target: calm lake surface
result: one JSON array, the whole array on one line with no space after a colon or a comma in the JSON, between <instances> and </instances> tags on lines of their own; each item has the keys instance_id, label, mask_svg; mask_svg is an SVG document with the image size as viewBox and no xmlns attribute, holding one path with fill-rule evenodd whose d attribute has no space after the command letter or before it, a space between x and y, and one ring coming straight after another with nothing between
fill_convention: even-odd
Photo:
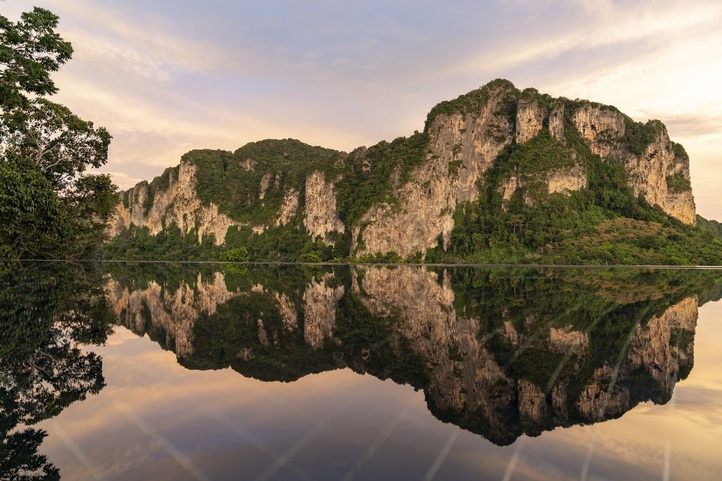
<instances>
[{"instance_id":1,"label":"calm lake surface","mask_svg":"<svg viewBox=\"0 0 722 481\"><path fill-rule=\"evenodd\" d=\"M722 469L722 328L722 270L372 266L256 266L172 264L120 264L102 265L39 264L2 266L1 426L0 478L35 470L52 480L56 469L63 480L600 480L717 480Z\"/></svg>"}]
</instances>

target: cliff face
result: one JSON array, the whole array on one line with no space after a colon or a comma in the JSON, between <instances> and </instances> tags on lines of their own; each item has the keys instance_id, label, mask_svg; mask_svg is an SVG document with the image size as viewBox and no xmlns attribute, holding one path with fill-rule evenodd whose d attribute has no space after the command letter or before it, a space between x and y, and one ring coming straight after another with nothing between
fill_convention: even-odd
<instances>
[{"instance_id":1,"label":"cliff face","mask_svg":"<svg viewBox=\"0 0 722 481\"><path fill-rule=\"evenodd\" d=\"M168 186L154 189L152 184L142 183L122 194L123 199L118 204L109 224L109 233L112 238L121 234L132 226L146 227L151 235L157 235L168 226L176 225L184 236L194 230L200 244L205 236L213 235L215 245L224 245L228 229L232 227L249 229L256 234L262 234L269 226L286 226L296 217L301 216L303 225L313 238L319 237L330 246L334 241L328 236L332 232L344 233L345 227L337 215L336 196L333 183L327 182L321 172L315 171L305 179L304 197L296 188L291 187L285 190L278 210L265 222L257 223L237 221L219 210L219 206L213 202L203 203L198 195L196 174L198 167L189 161L182 161L177 168L168 170ZM258 199L263 201L272 183L270 173L260 179ZM253 164L248 162L247 168L253 170Z\"/></svg>"},{"instance_id":2,"label":"cliff face","mask_svg":"<svg viewBox=\"0 0 722 481\"><path fill-rule=\"evenodd\" d=\"M177 169L170 169L167 188L157 190L151 198L150 188L147 183L139 184L123 195L128 199L128 203L121 202L117 205L115 213L110 222L110 236L117 236L132 225L139 227L147 227L152 235L156 235L168 225L176 224L184 236L196 227L199 244L204 235L214 235L216 245L223 244L229 227L242 225L219 212L217 205L212 204L203 206L196 192L196 167L188 162L181 162Z\"/></svg>"},{"instance_id":3,"label":"cliff face","mask_svg":"<svg viewBox=\"0 0 722 481\"><path fill-rule=\"evenodd\" d=\"M428 128L429 148L424 164L413 171L410 180L395 191L396 204L383 203L372 207L354 229L353 239L361 244L355 243L353 250L359 254L393 251L404 257L435 247L440 236L445 248L449 244L451 232L454 226L453 214L458 202L475 202L479 196L478 182L504 147L510 142L513 126L499 111L504 97L503 93L496 94L477 112L465 114L459 113L438 116ZM492 131L504 133L496 138L488 133ZM449 166L456 163L456 172Z\"/></svg>"},{"instance_id":4,"label":"cliff face","mask_svg":"<svg viewBox=\"0 0 722 481\"><path fill-rule=\"evenodd\" d=\"M583 366L589 362L594 335L569 325L561 327L549 326L550 319L528 316L522 334L503 316L493 324L502 326L498 331L479 336L488 320L465 316L454 308L454 295L448 275L442 276L416 268L401 267L393 270L385 268L366 268L361 281L355 280L354 290L374 316L395 316L393 335L408 342L410 348L424 360L428 375L425 392L431 411L457 420L459 415L468 419L472 430L483 427L485 435L495 442L507 444L523 433L534 434L558 425L568 425L578 422L591 423L620 416L641 401L640 393L658 404L668 402L682 371L691 369L693 362L693 343L677 340L694 335L698 313L697 297L689 297L669 307L660 315L638 324L631 334L630 342L621 353L611 353L610 360L594 369L591 377L585 379ZM544 384L533 383L528 377L509 375L508 364L527 355L526 351L536 351L548 359L559 358L560 363L546 371L540 366L534 366L541 374ZM504 354L484 344L498 334L510 350ZM582 381L584 386L578 392L572 387ZM636 387L642 381L650 385Z\"/></svg>"},{"instance_id":5,"label":"cliff face","mask_svg":"<svg viewBox=\"0 0 722 481\"><path fill-rule=\"evenodd\" d=\"M304 225L312 238L320 237L326 244L333 245L334 241L329 236L333 231L343 235L346 229L344 224L338 216L337 207L337 198L334 183L325 181L324 175L320 172L316 171L307 177L305 184L305 200Z\"/></svg>"},{"instance_id":6,"label":"cliff face","mask_svg":"<svg viewBox=\"0 0 722 481\"><path fill-rule=\"evenodd\" d=\"M495 81L480 89L435 107L429 115L423 134L425 145L421 157L408 169L399 159L388 159L397 166L387 168L384 180L373 179L374 164L364 157L366 148L350 155L307 146L294 152L285 151L291 141L280 141L273 162L266 161L271 140L245 147L233 154L221 152L213 163L185 160L168 174L167 182L142 183L125 193L112 222L111 235L118 235L132 225L147 227L153 236L174 223L185 234L194 229L200 242L204 235L213 234L216 244L223 244L230 227L261 235L270 228L290 225L331 247L348 231L349 253L356 256L393 252L406 259L440 245L446 250L450 245L457 210L497 191L504 210L518 193L528 207L546 202L550 195L565 195L589 187L590 155L604 163L622 162L628 183L635 194L686 224L695 225L695 207L689 181L689 158L681 147L670 140L665 127L658 121L637 124L613 107L586 102L552 98L533 89L520 91L507 81ZM358 192L350 178L389 184L386 192L381 189L359 217L346 218ZM243 183L237 195L235 184Z\"/></svg>"},{"instance_id":7,"label":"cliff face","mask_svg":"<svg viewBox=\"0 0 722 481\"><path fill-rule=\"evenodd\" d=\"M682 176L688 183L690 179L689 168L689 159L686 153L676 151L675 145L669 138L666 128L661 122L655 121L648 123L651 136L649 143L637 152L631 152L623 146L622 140L629 134L628 129L630 124L622 113L612 109L585 103L582 108L576 111L573 118L576 128L588 142L593 153L600 155L603 159L616 158L623 159L630 183L634 190L635 195L643 195L650 204L660 206L665 212L686 224L692 225L696 223L695 205L691 189L677 192L670 188L667 178L675 175Z\"/></svg>"}]
</instances>

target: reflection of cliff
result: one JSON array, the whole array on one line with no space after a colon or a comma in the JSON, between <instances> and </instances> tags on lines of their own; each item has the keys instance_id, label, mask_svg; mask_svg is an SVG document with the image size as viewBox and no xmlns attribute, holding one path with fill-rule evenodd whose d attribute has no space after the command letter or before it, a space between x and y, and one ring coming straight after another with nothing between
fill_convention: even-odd
<instances>
[{"instance_id":1,"label":"reflection of cliff","mask_svg":"<svg viewBox=\"0 0 722 481\"><path fill-rule=\"evenodd\" d=\"M218 305L226 302L237 294L227 291L222 273L216 272L211 282L203 282L199 273L197 281L192 287L182 282L173 293L153 281L149 282L146 288L131 292L112 279L109 283L107 289L113 308L121 323L139 335L148 334L151 338L174 351L180 357L185 357L192 352L192 328L200 312L211 314L215 313Z\"/></svg>"},{"instance_id":2,"label":"reflection of cliff","mask_svg":"<svg viewBox=\"0 0 722 481\"><path fill-rule=\"evenodd\" d=\"M147 334L162 346L175 352L181 362L191 368L210 369L230 366L243 374L267 380L281 379L292 380L312 372L323 371L329 364L322 361L323 369L317 369L314 362L284 361L284 354L293 359L299 349L304 357L307 349L320 350L336 329L336 306L344 291L344 287L335 283L333 273L327 273L318 279L311 278L299 291L284 293L273 287L253 281L246 275L214 272L210 282L198 273L196 282L179 279L163 286L150 280L145 287L131 291L116 281L110 281L108 296L120 323L140 335ZM242 280L242 285L228 287L227 276ZM286 374L277 374L283 367L288 367ZM265 364L266 360L271 367L270 375Z\"/></svg>"},{"instance_id":3,"label":"reflection of cliff","mask_svg":"<svg viewBox=\"0 0 722 481\"><path fill-rule=\"evenodd\" d=\"M393 270L375 267L366 269L356 289L372 314L386 316L393 314L400 322L394 324L391 335L408 339L410 348L424 360L429 382L424 388L430 409L437 415L503 444L511 442L522 433L532 434L560 425L596 421L619 416L641 401L667 402L680 374L691 370L694 328L697 314L697 297L688 297L647 320L633 315L640 309L619 306L606 314L617 323L616 329L622 336L616 344L619 350L607 351L611 339L601 330L609 326L602 322L594 326L585 325L584 311L561 316L541 303L524 304L520 319L514 312L516 300L509 297L507 306L499 306L492 302L475 316L457 315L447 270L442 275L405 266ZM525 296L553 294L549 290L532 294L525 283L519 283L517 291Z\"/></svg>"},{"instance_id":4,"label":"reflection of cliff","mask_svg":"<svg viewBox=\"0 0 722 481\"><path fill-rule=\"evenodd\" d=\"M260 379L291 381L309 373L344 367L409 384L424 391L430 411L439 418L484 436L498 444L512 443L520 434L536 435L548 429L618 417L642 401L667 402L678 379L684 378L692 368L694 331L697 315L697 297L716 284L709 274L688 271L644 272L514 271L450 268L439 270L404 266L396 267L337 267L331 272L309 274L290 268L249 269L245 276L214 274L210 283L199 276L194 288L183 281L173 294L151 281L146 288L130 292L116 283L111 293L120 321L139 333L152 328L162 343L175 351L184 365L198 370L231 367L244 375ZM631 297L626 289L615 288L615 277L622 286L638 284L640 294Z\"/></svg>"}]
</instances>

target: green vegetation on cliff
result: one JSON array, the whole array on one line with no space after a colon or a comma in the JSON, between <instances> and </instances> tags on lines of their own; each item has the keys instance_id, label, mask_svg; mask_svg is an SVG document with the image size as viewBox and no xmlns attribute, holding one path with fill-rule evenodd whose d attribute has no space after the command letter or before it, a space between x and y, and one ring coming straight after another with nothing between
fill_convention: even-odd
<instances>
[{"instance_id":1,"label":"green vegetation on cliff","mask_svg":"<svg viewBox=\"0 0 722 481\"><path fill-rule=\"evenodd\" d=\"M306 178L314 172L319 171L325 174L327 180L332 180L338 172L344 158L342 153L334 150L309 146L297 140L288 139L284 140L268 140L250 143L232 153L221 151L191 151L182 158L197 167L196 175L198 196L205 205L212 203L234 220L259 224L267 222L275 216L281 207L285 192L292 190L301 194L305 192Z\"/></svg>"},{"instance_id":2,"label":"green vegetation on cliff","mask_svg":"<svg viewBox=\"0 0 722 481\"><path fill-rule=\"evenodd\" d=\"M722 239L722 224L715 220L708 220L699 215L696 216L697 221L697 225L703 229L709 232L718 239Z\"/></svg>"},{"instance_id":3,"label":"green vegetation on cliff","mask_svg":"<svg viewBox=\"0 0 722 481\"><path fill-rule=\"evenodd\" d=\"M174 232L154 244L147 232L126 230L110 246L113 257L173 258L180 253L191 258L217 258L226 249L245 248L251 261L321 261L348 260L507 263L596 264L722 264L722 242L705 223L695 227L683 223L646 200L644 188L639 188L639 163L652 162L661 147L669 160L663 193L689 200L691 187L688 175L689 157L682 146L668 140L664 125L660 121L635 122L615 108L582 100L556 99L532 89L519 91L507 80L495 80L480 88L434 107L427 117L424 131L346 153L306 145L296 140L266 140L248 144L234 152L199 150L187 153L182 160L195 166L196 194L203 205L217 205L220 212L243 225L228 228L224 246L212 247L211 239L198 245L197 227L186 234L193 240L187 245ZM449 239L440 231L436 248L421 248L401 256L396 251L365 253L364 229L382 216L413 207L400 194L405 183L416 182L423 170L437 160L448 177L447 186L469 173L462 155L477 155L485 148L496 148L497 157L479 169L477 201L454 203L452 232ZM306 181L315 171L323 174L326 192L317 194L335 200L335 211L328 214L342 223L345 228L312 239L306 211ZM150 182L143 208L147 213L157 193L167 189L171 178L179 174L176 167ZM469 141L464 127L453 133L445 132L447 116L461 114L463 122L485 130ZM519 129L531 127L516 124L520 115L542 125L517 143ZM453 143L453 155L433 152L432 138ZM577 114L583 110L584 123L594 114L607 126L598 133L594 123L582 128ZM597 138L595 147L579 130L591 127ZM562 183L558 193L551 190L551 183L558 178ZM431 181L427 180L422 187L432 196ZM126 193L123 202L127 209L133 200ZM464 148L457 142L477 142ZM402 230L408 226L398 225L388 228ZM288 209L281 222L281 210Z\"/></svg>"}]
</instances>

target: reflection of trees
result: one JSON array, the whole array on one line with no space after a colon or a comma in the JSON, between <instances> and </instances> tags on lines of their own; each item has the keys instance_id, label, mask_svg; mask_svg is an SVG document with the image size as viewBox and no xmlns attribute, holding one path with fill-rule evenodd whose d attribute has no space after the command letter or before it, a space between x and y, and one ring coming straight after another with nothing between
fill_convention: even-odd
<instances>
[{"instance_id":1,"label":"reflection of trees","mask_svg":"<svg viewBox=\"0 0 722 481\"><path fill-rule=\"evenodd\" d=\"M301 272L297 267L271 268L252 266L243 275L182 272L183 276L163 272L158 281L130 285L119 275L110 293L119 321L176 352L180 363L190 369L232 368L243 375L267 381L292 381L308 374L346 367L423 390L429 410L438 418L483 436L497 444L509 444L523 434L534 436L556 427L592 423L619 417L641 402L668 403L676 381L687 376L693 366L693 344L698 302L719 297L720 273L711 271L571 270L385 267L328 267L326 272Z\"/></svg>"},{"instance_id":2,"label":"reflection of trees","mask_svg":"<svg viewBox=\"0 0 722 481\"><path fill-rule=\"evenodd\" d=\"M46 433L28 426L57 415L70 404L104 388L101 359L97 354L84 352L79 347L81 343L103 343L110 331L110 315L102 295L100 273L91 267L78 265L48 264L0 265L0 398L0 479L59 480L59 472L44 456L36 453Z\"/></svg>"}]
</instances>

